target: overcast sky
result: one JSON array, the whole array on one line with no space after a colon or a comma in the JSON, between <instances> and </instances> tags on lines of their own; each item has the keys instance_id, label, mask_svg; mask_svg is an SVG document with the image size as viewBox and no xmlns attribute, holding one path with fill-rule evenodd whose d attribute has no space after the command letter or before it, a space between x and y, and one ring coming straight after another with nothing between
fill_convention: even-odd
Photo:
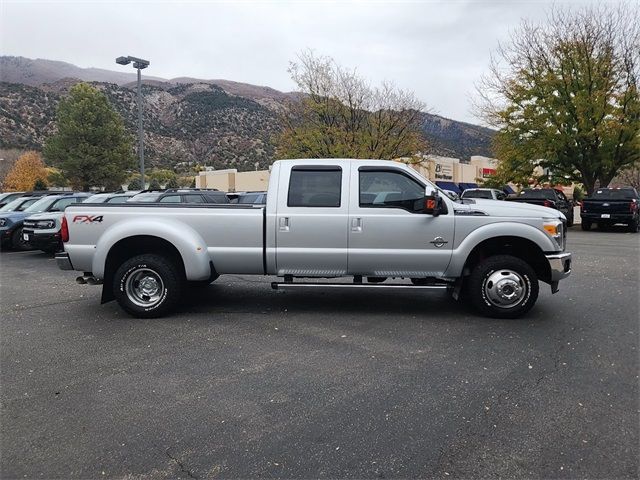
<instances>
[{"instance_id":1,"label":"overcast sky","mask_svg":"<svg viewBox=\"0 0 640 480\"><path fill-rule=\"evenodd\" d=\"M293 90L294 86L287 72L288 63L303 49L312 48L319 54L329 55L345 66L354 67L372 82L391 80L401 87L411 90L436 113L458 120L480 123L470 112L470 100L476 80L486 69L491 53L524 18L542 21L552 2L544 0L512 1L453 0L429 1L204 1L179 2L145 1L0 1L0 50L2 54L67 61L82 67L97 67L115 70L124 68L113 63L116 56L129 55L150 59L152 65L144 73L167 78L186 76L211 79L219 78L270 86L283 91ZM556 0L554 4L578 7L593 0Z\"/></svg>"}]
</instances>

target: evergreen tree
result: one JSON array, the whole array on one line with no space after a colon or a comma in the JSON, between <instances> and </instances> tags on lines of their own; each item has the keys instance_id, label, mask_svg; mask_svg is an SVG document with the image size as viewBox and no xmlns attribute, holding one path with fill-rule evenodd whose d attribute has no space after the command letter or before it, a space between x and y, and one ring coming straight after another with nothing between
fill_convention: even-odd
<instances>
[{"instance_id":1,"label":"evergreen tree","mask_svg":"<svg viewBox=\"0 0 640 480\"><path fill-rule=\"evenodd\" d=\"M103 187L114 188L120 185L127 175L126 170L133 167L134 161L133 150L130 137L125 131L122 118L112 107L104 94L86 83L79 83L71 88L69 96L59 103L57 115L57 132L47 139L44 149L45 156L50 163L60 168L73 187L87 191L92 187Z\"/></svg>"}]
</instances>

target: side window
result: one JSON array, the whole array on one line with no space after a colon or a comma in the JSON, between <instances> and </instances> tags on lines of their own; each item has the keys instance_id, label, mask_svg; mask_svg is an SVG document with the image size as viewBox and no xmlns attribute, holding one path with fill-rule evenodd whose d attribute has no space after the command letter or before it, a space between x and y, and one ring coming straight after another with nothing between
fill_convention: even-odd
<instances>
[{"instance_id":1,"label":"side window","mask_svg":"<svg viewBox=\"0 0 640 480\"><path fill-rule=\"evenodd\" d=\"M186 195L184 196L186 204L187 203L204 203L204 198L200 195Z\"/></svg>"},{"instance_id":2,"label":"side window","mask_svg":"<svg viewBox=\"0 0 640 480\"><path fill-rule=\"evenodd\" d=\"M398 208L407 210L413 212L422 210L424 201L425 189L422 185L408 176L400 172L394 171L359 171L359 203L360 207L369 208Z\"/></svg>"},{"instance_id":3,"label":"side window","mask_svg":"<svg viewBox=\"0 0 640 480\"><path fill-rule=\"evenodd\" d=\"M287 207L340 207L341 201L341 192L342 170L338 167L327 169L319 168L315 169L302 167L303 168L293 168L291 172L288 195Z\"/></svg>"},{"instance_id":4,"label":"side window","mask_svg":"<svg viewBox=\"0 0 640 480\"><path fill-rule=\"evenodd\" d=\"M169 195L164 197L163 197L158 201L161 203L181 203L181 196L179 195Z\"/></svg>"},{"instance_id":5,"label":"side window","mask_svg":"<svg viewBox=\"0 0 640 480\"><path fill-rule=\"evenodd\" d=\"M65 207L77 202L75 198L62 198L53 203L49 211L53 212L58 211L64 211Z\"/></svg>"},{"instance_id":6,"label":"side window","mask_svg":"<svg viewBox=\"0 0 640 480\"><path fill-rule=\"evenodd\" d=\"M497 200L502 200L506 199L507 195L505 193L499 192L497 194Z\"/></svg>"}]
</instances>

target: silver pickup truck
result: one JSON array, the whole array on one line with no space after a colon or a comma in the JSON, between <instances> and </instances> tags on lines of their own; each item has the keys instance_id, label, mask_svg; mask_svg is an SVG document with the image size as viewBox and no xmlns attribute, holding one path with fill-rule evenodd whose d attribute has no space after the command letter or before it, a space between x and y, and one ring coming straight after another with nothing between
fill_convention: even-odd
<instances>
[{"instance_id":1,"label":"silver pickup truck","mask_svg":"<svg viewBox=\"0 0 640 480\"><path fill-rule=\"evenodd\" d=\"M558 210L531 205L480 199L454 201L408 166L391 161L336 159L318 160L280 160L273 164L266 206L191 204L80 204L67 207L61 231L66 251L55 256L61 269L82 271L79 283L103 284L102 303L115 299L124 310L137 317L163 316L178 304L186 288L215 281L222 274L273 275L281 278L271 284L273 288L378 288L449 289L455 298L470 302L481 314L501 318L515 318L527 312L536 302L540 280L551 285L552 293L557 291L559 281L571 273L571 254L565 252L566 220ZM388 282L388 278L408 280Z\"/></svg>"}]
</instances>

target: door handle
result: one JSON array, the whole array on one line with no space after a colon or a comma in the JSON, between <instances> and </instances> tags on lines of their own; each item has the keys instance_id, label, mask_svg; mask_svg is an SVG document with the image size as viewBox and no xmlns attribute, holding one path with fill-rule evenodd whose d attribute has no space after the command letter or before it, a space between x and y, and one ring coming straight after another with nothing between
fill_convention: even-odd
<instances>
[{"instance_id":1,"label":"door handle","mask_svg":"<svg viewBox=\"0 0 640 480\"><path fill-rule=\"evenodd\" d=\"M362 218L352 218L351 223L351 231L356 232L361 232L362 230Z\"/></svg>"},{"instance_id":2,"label":"door handle","mask_svg":"<svg viewBox=\"0 0 640 480\"><path fill-rule=\"evenodd\" d=\"M289 217L281 217L279 220L279 230L282 231L289 231Z\"/></svg>"}]
</instances>

